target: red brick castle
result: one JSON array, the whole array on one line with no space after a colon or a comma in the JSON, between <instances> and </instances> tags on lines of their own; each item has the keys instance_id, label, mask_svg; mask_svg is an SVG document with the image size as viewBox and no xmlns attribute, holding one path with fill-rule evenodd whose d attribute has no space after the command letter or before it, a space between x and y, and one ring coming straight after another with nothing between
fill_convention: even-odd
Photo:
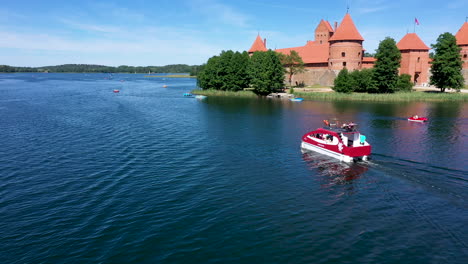
<instances>
[{"instance_id":1,"label":"red brick castle","mask_svg":"<svg viewBox=\"0 0 468 264\"><path fill-rule=\"evenodd\" d=\"M309 41L303 46L289 48L277 49L275 51L285 54L289 54L291 50L296 51L302 58L305 64L306 72L293 76L293 82L303 82L307 85L319 84L322 85L332 85L334 79L340 70L346 67L350 71L373 67L376 59L372 57L364 57L363 43L364 39L357 29L349 13L347 13L339 25L333 28L328 21L321 20L315 30L315 41ZM400 74L408 74L412 76L412 81L418 85L427 85L429 81L430 68L429 47L420 39L416 33L408 33L396 44L402 55ZM468 80L468 22L465 22L456 35L457 43L462 49L461 55L463 62L463 72L466 84ZM263 41L259 34L248 52L251 54L256 51L267 51L266 40Z\"/></svg>"}]
</instances>

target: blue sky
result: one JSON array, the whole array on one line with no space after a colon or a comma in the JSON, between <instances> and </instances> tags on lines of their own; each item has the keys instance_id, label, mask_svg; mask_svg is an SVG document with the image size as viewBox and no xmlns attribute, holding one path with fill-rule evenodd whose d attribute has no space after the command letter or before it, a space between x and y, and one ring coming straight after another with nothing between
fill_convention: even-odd
<instances>
[{"instance_id":1,"label":"blue sky","mask_svg":"<svg viewBox=\"0 0 468 264\"><path fill-rule=\"evenodd\" d=\"M44 66L71 63L98 64L102 65L161 66L171 64L203 64L210 57L218 54L223 50L243 51L249 49L258 33L267 40L267 47L272 49L301 46L313 38L315 28L321 19L341 22L349 5L349 12L364 39L364 49L373 53L381 40L388 36L398 41L408 32L413 32L415 17L421 25L416 26L416 32L427 45L433 44L441 33L448 32L456 34L468 15L468 0L330 0L326 1L304 0L289 1L269 0L242 0L232 1L210 0L134 0L130 1L70 0L17 0L3 2L0 6L0 64L16 66Z\"/></svg>"}]
</instances>

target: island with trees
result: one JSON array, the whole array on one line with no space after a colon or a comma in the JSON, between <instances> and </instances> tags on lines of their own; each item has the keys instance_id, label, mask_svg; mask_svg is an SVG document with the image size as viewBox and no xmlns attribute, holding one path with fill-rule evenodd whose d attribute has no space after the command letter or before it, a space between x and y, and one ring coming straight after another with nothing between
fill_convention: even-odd
<instances>
[{"instance_id":1,"label":"island with trees","mask_svg":"<svg viewBox=\"0 0 468 264\"><path fill-rule=\"evenodd\" d=\"M254 52L250 57L247 52L222 51L220 55L211 57L206 64L200 66L197 83L200 90L193 90L194 93L206 95L220 95L237 96L250 94L260 96L264 96L274 92L282 91L287 89L296 95L307 99L356 100L397 101L411 101L415 100L428 101L468 101L468 94L456 93L444 93L446 89L452 89L457 92L465 86L462 72L462 63L458 47L454 36L448 32L439 36L436 44L432 45L434 52L432 56L430 83L440 89L439 93L414 92L410 74L399 74L401 54L394 39L388 37L381 41L374 55L376 61L373 68L349 71L345 68L339 72L329 93L317 92L294 92L293 87L302 86L299 84L293 85L291 81L293 75L304 72L304 64L300 56L294 50L286 55L271 50Z\"/></svg>"}]
</instances>

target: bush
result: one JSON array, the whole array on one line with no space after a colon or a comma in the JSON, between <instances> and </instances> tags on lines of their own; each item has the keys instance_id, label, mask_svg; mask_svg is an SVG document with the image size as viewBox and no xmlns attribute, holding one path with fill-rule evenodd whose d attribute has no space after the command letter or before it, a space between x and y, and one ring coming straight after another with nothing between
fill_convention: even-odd
<instances>
[{"instance_id":1,"label":"bush","mask_svg":"<svg viewBox=\"0 0 468 264\"><path fill-rule=\"evenodd\" d=\"M345 68L339 72L339 73L337 77L334 81L334 85L332 89L336 92L343 93L349 93L353 92L353 88L352 86L350 74L349 74L347 69Z\"/></svg>"},{"instance_id":2,"label":"bush","mask_svg":"<svg viewBox=\"0 0 468 264\"><path fill-rule=\"evenodd\" d=\"M397 91L411 91L413 87L413 84L411 80L411 75L407 74L403 74L399 76L397 81L396 88Z\"/></svg>"},{"instance_id":3,"label":"bush","mask_svg":"<svg viewBox=\"0 0 468 264\"><path fill-rule=\"evenodd\" d=\"M363 69L360 71L354 71L349 74L350 76L350 80L353 92L359 92L363 93L367 92L371 92L375 91L376 87L375 83L373 79L373 73L372 69Z\"/></svg>"}]
</instances>

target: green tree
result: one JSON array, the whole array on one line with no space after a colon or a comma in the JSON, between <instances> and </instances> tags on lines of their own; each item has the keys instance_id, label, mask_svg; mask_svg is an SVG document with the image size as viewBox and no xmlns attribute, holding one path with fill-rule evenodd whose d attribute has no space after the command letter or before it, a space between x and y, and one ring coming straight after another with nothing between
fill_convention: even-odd
<instances>
[{"instance_id":1,"label":"green tree","mask_svg":"<svg viewBox=\"0 0 468 264\"><path fill-rule=\"evenodd\" d=\"M430 71L431 71L430 84L435 86L441 89L441 92L445 92L445 88L452 88L458 91L463 87L464 80L461 72L462 68L462 62L460 54L460 47L457 46L455 36L446 32L439 36L436 44L431 45L435 52Z\"/></svg>"},{"instance_id":2,"label":"green tree","mask_svg":"<svg viewBox=\"0 0 468 264\"><path fill-rule=\"evenodd\" d=\"M370 92L375 92L376 86L376 85L373 79L373 69L363 69L359 71L356 71L358 70L353 71L349 74L351 86L353 92L363 92L361 93Z\"/></svg>"},{"instance_id":3,"label":"green tree","mask_svg":"<svg viewBox=\"0 0 468 264\"><path fill-rule=\"evenodd\" d=\"M376 92L383 93L391 93L395 91L398 78L398 73L400 65L401 54L398 48L397 48L395 40L389 37L388 37L381 41L375 55L375 57L377 60L374 67L374 71L373 78L376 84Z\"/></svg>"},{"instance_id":4,"label":"green tree","mask_svg":"<svg viewBox=\"0 0 468 264\"><path fill-rule=\"evenodd\" d=\"M249 54L245 51L243 53L237 52L234 53L231 59L232 73L233 78L232 78L230 86L230 90L235 91L239 91L245 88L249 87L250 81L250 77L248 72L248 68L250 60Z\"/></svg>"},{"instance_id":5,"label":"green tree","mask_svg":"<svg viewBox=\"0 0 468 264\"><path fill-rule=\"evenodd\" d=\"M283 88L284 78L284 69L276 52L270 50L265 52L254 52L251 58L248 70L251 80L251 85L255 94L262 96L267 95L276 90Z\"/></svg>"},{"instance_id":6,"label":"green tree","mask_svg":"<svg viewBox=\"0 0 468 264\"><path fill-rule=\"evenodd\" d=\"M338 75L335 79L334 81L334 85L332 89L336 92L343 93L349 93L353 92L352 87L351 79L350 74L349 74L347 69L345 68L341 70Z\"/></svg>"},{"instance_id":7,"label":"green tree","mask_svg":"<svg viewBox=\"0 0 468 264\"><path fill-rule=\"evenodd\" d=\"M411 80L411 75L407 74L401 74L398 78L396 86L396 89L399 91L411 91L413 87L413 83Z\"/></svg>"},{"instance_id":8,"label":"green tree","mask_svg":"<svg viewBox=\"0 0 468 264\"><path fill-rule=\"evenodd\" d=\"M305 72L304 63L302 59L299 54L295 51L291 50L289 55L285 54L279 53L278 52L281 63L286 67L286 74L288 74L288 79L290 87L292 86L292 76L296 74Z\"/></svg>"},{"instance_id":9,"label":"green tree","mask_svg":"<svg viewBox=\"0 0 468 264\"><path fill-rule=\"evenodd\" d=\"M249 61L249 56L247 52L239 53L241 52L235 52L228 50L230 51L222 51L220 55L211 57L205 65L201 66L201 70L198 72L197 81L198 86L203 89L210 89L232 91L239 91L249 86L249 75L248 71Z\"/></svg>"},{"instance_id":10,"label":"green tree","mask_svg":"<svg viewBox=\"0 0 468 264\"><path fill-rule=\"evenodd\" d=\"M201 88L206 90L208 89L212 89L219 90L221 86L220 84L220 80L218 79L217 70L219 65L220 57L218 56L214 56L210 58L209 58L206 64L200 72L197 78L197 85Z\"/></svg>"}]
</instances>

